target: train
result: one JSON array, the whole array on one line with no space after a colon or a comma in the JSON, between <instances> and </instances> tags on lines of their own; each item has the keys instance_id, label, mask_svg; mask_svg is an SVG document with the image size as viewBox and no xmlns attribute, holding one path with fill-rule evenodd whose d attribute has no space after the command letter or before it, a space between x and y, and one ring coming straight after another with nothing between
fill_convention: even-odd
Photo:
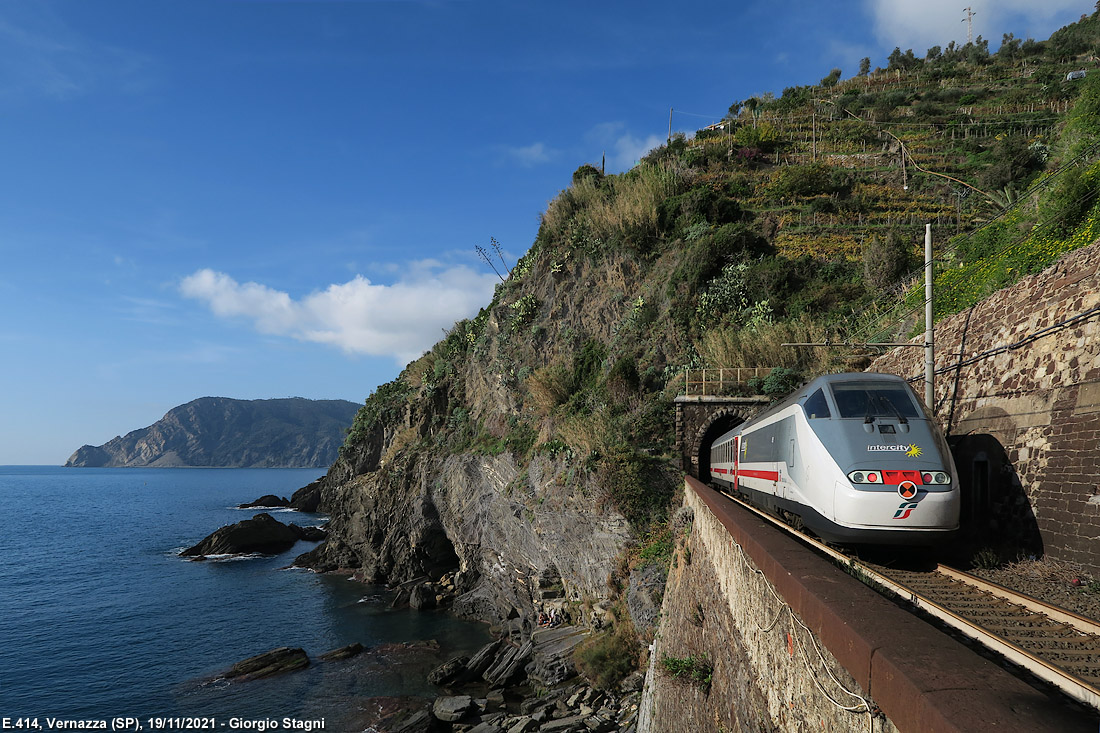
<instances>
[{"instance_id":1,"label":"train","mask_svg":"<svg viewBox=\"0 0 1100 733\"><path fill-rule=\"evenodd\" d=\"M737 495L828 542L845 545L935 545L953 539L959 527L960 493L958 474L944 436L908 383L895 375L863 372L825 375L810 381L779 403L715 439L710 448L709 476L712 484L729 495Z\"/></svg>"}]
</instances>

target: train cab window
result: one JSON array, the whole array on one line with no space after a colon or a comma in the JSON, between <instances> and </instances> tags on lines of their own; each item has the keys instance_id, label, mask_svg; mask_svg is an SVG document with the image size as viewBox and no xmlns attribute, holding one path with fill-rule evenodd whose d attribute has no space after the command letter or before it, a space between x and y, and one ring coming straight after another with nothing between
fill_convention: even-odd
<instances>
[{"instance_id":1,"label":"train cab window","mask_svg":"<svg viewBox=\"0 0 1100 733\"><path fill-rule=\"evenodd\" d=\"M811 419L829 418L831 415L824 393L822 389L818 389L808 398L804 405L804 410L807 416Z\"/></svg>"},{"instance_id":2,"label":"train cab window","mask_svg":"<svg viewBox=\"0 0 1100 733\"><path fill-rule=\"evenodd\" d=\"M897 384L878 382L839 382L830 386L841 418L865 418L869 416L916 418L920 416L920 412L905 386Z\"/></svg>"}]
</instances>

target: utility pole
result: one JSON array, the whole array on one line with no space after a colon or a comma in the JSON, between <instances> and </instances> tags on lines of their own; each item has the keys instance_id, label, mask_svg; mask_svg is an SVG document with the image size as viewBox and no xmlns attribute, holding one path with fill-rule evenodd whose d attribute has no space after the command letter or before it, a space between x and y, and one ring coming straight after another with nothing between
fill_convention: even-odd
<instances>
[{"instance_id":1,"label":"utility pole","mask_svg":"<svg viewBox=\"0 0 1100 733\"><path fill-rule=\"evenodd\" d=\"M846 347L850 348L865 347L918 347L924 349L925 372L924 377L924 400L930 414L934 414L935 403L934 384L935 362L934 339L933 276L932 237L932 226L929 222L925 228L925 310L926 330L923 344L907 342L901 343L880 342L874 343L840 342L813 342L783 343L782 346L793 347Z\"/></svg>"},{"instance_id":2,"label":"utility pole","mask_svg":"<svg viewBox=\"0 0 1100 733\"><path fill-rule=\"evenodd\" d=\"M926 330L925 335L925 370L924 385L925 403L930 413L934 413L935 404L934 385L934 374L935 370L934 349L933 269L932 244L932 225L928 223L925 230L925 294L926 298L925 309Z\"/></svg>"},{"instance_id":3,"label":"utility pole","mask_svg":"<svg viewBox=\"0 0 1100 733\"><path fill-rule=\"evenodd\" d=\"M668 134L667 143L669 144L671 143L672 123L673 109L674 108L670 107L669 121L668 126Z\"/></svg>"},{"instance_id":4,"label":"utility pole","mask_svg":"<svg viewBox=\"0 0 1100 733\"><path fill-rule=\"evenodd\" d=\"M967 14L967 18L959 22L966 22L968 27L968 33L967 38L969 44L973 42L972 21L973 16L977 14L977 13L971 10L973 9L969 6L963 9Z\"/></svg>"},{"instance_id":5,"label":"utility pole","mask_svg":"<svg viewBox=\"0 0 1100 733\"><path fill-rule=\"evenodd\" d=\"M812 123L812 157L813 163L817 161L816 125L816 99L813 106Z\"/></svg>"}]
</instances>

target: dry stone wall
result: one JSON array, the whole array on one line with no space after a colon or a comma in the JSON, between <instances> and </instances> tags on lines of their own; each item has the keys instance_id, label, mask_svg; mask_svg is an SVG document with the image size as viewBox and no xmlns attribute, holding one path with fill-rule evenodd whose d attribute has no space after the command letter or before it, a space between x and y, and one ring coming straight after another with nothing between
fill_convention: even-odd
<instances>
[{"instance_id":1,"label":"dry stone wall","mask_svg":"<svg viewBox=\"0 0 1100 733\"><path fill-rule=\"evenodd\" d=\"M964 521L1010 540L1023 550L1081 563L1100 573L1100 271L1100 247L1100 242L1065 255L1056 265L995 294L971 309L936 324L936 413L951 437L964 490ZM870 369L916 379L923 375L923 355L920 349L900 348L876 360Z\"/></svg>"},{"instance_id":2,"label":"dry stone wall","mask_svg":"<svg viewBox=\"0 0 1100 733\"><path fill-rule=\"evenodd\" d=\"M692 519L679 522L681 542L669 577L659 633L654 645L641 716L640 732L692 731L718 733L815 730L891 733L897 730L887 718L865 712L864 699L875 705L856 682L800 620L696 493L688 488L680 516ZM667 658L709 663L714 667L709 686L669 675L660 661Z\"/></svg>"}]
</instances>

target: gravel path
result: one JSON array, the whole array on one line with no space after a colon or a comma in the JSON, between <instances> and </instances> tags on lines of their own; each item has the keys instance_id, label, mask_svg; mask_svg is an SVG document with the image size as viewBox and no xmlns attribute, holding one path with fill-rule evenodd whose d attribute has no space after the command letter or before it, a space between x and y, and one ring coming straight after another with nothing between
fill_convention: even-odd
<instances>
[{"instance_id":1,"label":"gravel path","mask_svg":"<svg viewBox=\"0 0 1100 733\"><path fill-rule=\"evenodd\" d=\"M1095 579L1089 571L1076 564L1050 559L1037 560L1026 560L1008 564L994 569L973 568L967 572L1014 590L1066 609L1094 620L1100 620L1100 580Z\"/></svg>"}]
</instances>

